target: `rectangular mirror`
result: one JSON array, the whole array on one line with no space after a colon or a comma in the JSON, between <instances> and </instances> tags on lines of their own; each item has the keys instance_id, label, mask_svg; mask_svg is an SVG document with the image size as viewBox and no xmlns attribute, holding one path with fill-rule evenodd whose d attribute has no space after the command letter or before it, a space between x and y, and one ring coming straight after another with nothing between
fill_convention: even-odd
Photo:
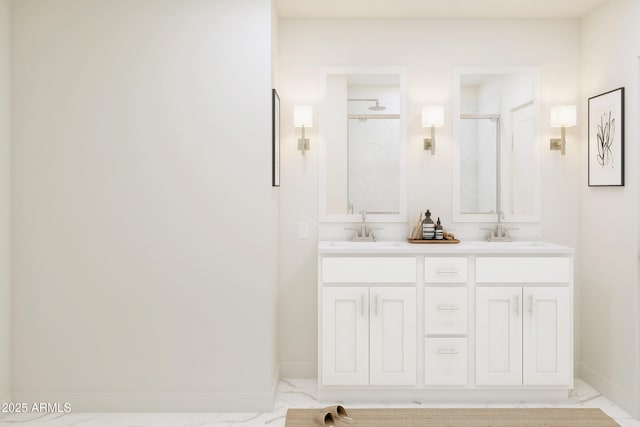
<instances>
[{"instance_id":1,"label":"rectangular mirror","mask_svg":"<svg viewBox=\"0 0 640 427\"><path fill-rule=\"evenodd\" d=\"M397 68L324 68L321 74L321 97L319 115L320 154L319 159L319 198L321 222L343 222L360 221L362 212L367 212L368 222L406 221L406 126L404 92L405 81L404 71Z\"/></svg>"},{"instance_id":2,"label":"rectangular mirror","mask_svg":"<svg viewBox=\"0 0 640 427\"><path fill-rule=\"evenodd\" d=\"M454 145L453 156L453 180L454 186L453 205L454 221L467 222L495 222L497 212L502 212L505 221L516 222L540 222L540 149L540 111L538 91L538 67L456 67L454 71L453 136Z\"/></svg>"}]
</instances>

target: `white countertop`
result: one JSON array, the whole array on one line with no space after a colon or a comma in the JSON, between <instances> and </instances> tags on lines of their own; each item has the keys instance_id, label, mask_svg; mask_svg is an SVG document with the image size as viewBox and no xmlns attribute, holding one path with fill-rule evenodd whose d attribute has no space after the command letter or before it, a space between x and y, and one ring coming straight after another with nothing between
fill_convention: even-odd
<instances>
[{"instance_id":1,"label":"white countertop","mask_svg":"<svg viewBox=\"0 0 640 427\"><path fill-rule=\"evenodd\" d=\"M318 246L318 254L325 254L544 254L553 255L574 253L574 249L556 244L542 241L524 241L502 242L474 241L466 241L456 244L413 244L406 241L387 241L365 242L337 241L319 241Z\"/></svg>"}]
</instances>

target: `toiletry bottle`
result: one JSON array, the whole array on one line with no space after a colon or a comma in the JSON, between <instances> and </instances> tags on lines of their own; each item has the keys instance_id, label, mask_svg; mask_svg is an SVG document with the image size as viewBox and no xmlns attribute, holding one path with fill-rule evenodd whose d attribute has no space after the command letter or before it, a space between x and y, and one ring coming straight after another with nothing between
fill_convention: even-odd
<instances>
[{"instance_id":1,"label":"toiletry bottle","mask_svg":"<svg viewBox=\"0 0 640 427\"><path fill-rule=\"evenodd\" d=\"M434 239L435 235L435 225L431 218L431 214L429 210L427 210L422 225L422 240L430 240Z\"/></svg>"},{"instance_id":2,"label":"toiletry bottle","mask_svg":"<svg viewBox=\"0 0 640 427\"><path fill-rule=\"evenodd\" d=\"M438 240L443 240L444 236L443 235L443 228L439 217L438 216L437 223L437 224L435 228L435 239Z\"/></svg>"}]
</instances>

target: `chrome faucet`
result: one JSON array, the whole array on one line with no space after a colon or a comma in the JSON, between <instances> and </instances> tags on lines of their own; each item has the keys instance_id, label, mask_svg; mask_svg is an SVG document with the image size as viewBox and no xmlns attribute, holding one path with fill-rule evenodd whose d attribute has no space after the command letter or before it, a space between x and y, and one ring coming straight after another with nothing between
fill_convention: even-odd
<instances>
[{"instance_id":1,"label":"chrome faucet","mask_svg":"<svg viewBox=\"0 0 640 427\"><path fill-rule=\"evenodd\" d=\"M512 240L509 231L512 230L517 230L517 228L511 227L505 227L501 220L504 219L504 212L500 210L497 214L497 223L495 228L482 228L482 229L491 231L489 235L488 241L493 242L511 242Z\"/></svg>"},{"instance_id":2,"label":"chrome faucet","mask_svg":"<svg viewBox=\"0 0 640 427\"><path fill-rule=\"evenodd\" d=\"M359 242L367 241L371 242L376 241L372 230L376 230L380 228L372 228L367 226L366 219L366 212L361 210L362 219L361 223L359 227L345 227L346 230L355 230L350 241L361 241Z\"/></svg>"}]
</instances>

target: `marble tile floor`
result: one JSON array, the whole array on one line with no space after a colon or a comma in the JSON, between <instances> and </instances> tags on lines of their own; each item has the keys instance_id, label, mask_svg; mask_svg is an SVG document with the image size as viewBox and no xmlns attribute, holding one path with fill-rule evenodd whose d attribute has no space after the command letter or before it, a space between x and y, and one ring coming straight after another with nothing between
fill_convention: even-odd
<instances>
[{"instance_id":1,"label":"marble tile floor","mask_svg":"<svg viewBox=\"0 0 640 427\"><path fill-rule=\"evenodd\" d=\"M260 426L277 427L284 427L287 408L323 407L336 402L322 402L315 399L317 379L285 379L280 381L274 411L266 413L80 413L58 414L17 414L8 416L0 421L0 427L206 427L210 426L221 427L256 427ZM385 402L376 402L352 404L348 402L342 403L347 407L452 407L557 407L600 408L623 427L640 427L640 422L612 403L583 381L578 379L567 403L542 405L526 403L510 404L422 404L418 402L393 403Z\"/></svg>"}]
</instances>

